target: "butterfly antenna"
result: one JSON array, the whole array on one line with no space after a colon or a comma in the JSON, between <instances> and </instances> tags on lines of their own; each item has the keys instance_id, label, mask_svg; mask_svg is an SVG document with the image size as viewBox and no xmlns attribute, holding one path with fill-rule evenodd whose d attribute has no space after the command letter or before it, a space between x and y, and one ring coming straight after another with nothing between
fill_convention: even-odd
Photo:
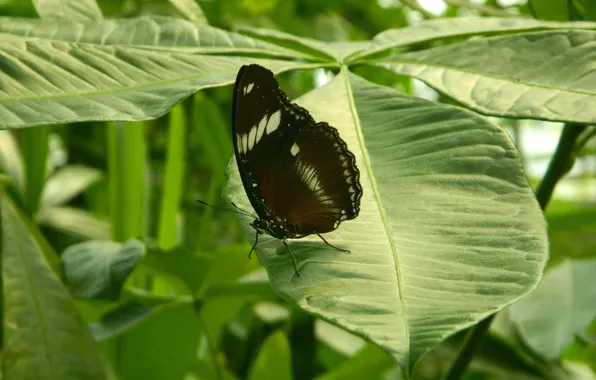
<instances>
[{"instance_id":1,"label":"butterfly antenna","mask_svg":"<svg viewBox=\"0 0 596 380\"><path fill-rule=\"evenodd\" d=\"M236 210L223 207L216 206L208 203L201 200L197 200L197 202L203 205L222 211L230 212L238 214L241 214L252 217L256 217L255 216L248 212L242 209L232 202L231 204L236 208L234 209Z\"/></svg>"},{"instance_id":2,"label":"butterfly antenna","mask_svg":"<svg viewBox=\"0 0 596 380\"><path fill-rule=\"evenodd\" d=\"M250 252L249 250L248 258L251 259L251 255L253 251L254 251L256 246L258 242L258 238L261 233L262 232L257 231L255 238L255 241L251 248Z\"/></svg>"}]
</instances>

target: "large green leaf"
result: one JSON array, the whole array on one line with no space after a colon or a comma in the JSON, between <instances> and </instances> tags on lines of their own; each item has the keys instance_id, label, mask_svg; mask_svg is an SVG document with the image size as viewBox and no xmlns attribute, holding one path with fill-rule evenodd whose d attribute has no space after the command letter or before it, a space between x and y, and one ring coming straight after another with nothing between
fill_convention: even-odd
<instances>
[{"instance_id":1,"label":"large green leaf","mask_svg":"<svg viewBox=\"0 0 596 380\"><path fill-rule=\"evenodd\" d=\"M586 22L569 22L565 23L541 21L528 18L463 17L445 18L424 21L404 28L386 30L375 36L368 50L361 52L360 56L368 55L393 48L428 42L443 39L464 38L481 34L493 34L497 33L508 34L515 32L533 31L545 29L596 29L596 23Z\"/></svg>"},{"instance_id":2,"label":"large green leaf","mask_svg":"<svg viewBox=\"0 0 596 380\"><path fill-rule=\"evenodd\" d=\"M553 31L529 33L470 40L465 42L386 58L379 65L399 73L419 78L435 89L452 97L459 102L481 113L504 117L542 119L557 121L568 121L590 124L596 122L596 73L593 69L593 56L596 52L596 45L592 44L596 36L596 31Z\"/></svg>"},{"instance_id":3,"label":"large green leaf","mask_svg":"<svg viewBox=\"0 0 596 380\"><path fill-rule=\"evenodd\" d=\"M585 333L590 323L596 318L596 288L594 284L594 275L596 271L596 260L589 260L565 261L556 267L547 272L542 282L532 294L512 305L509 310L510 319L514 323L523 339L533 350L549 360L557 359L568 345L573 342L575 334Z\"/></svg>"},{"instance_id":4,"label":"large green leaf","mask_svg":"<svg viewBox=\"0 0 596 380\"><path fill-rule=\"evenodd\" d=\"M290 245L299 262L300 276L295 275L291 259L280 241L267 236L261 238L257 250L276 291L305 310L318 315L379 345L393 356L407 372L422 354L448 336L475 323L531 291L539 280L547 257L547 239L544 219L525 177L516 151L505 132L482 118L460 109L400 95L388 88L372 84L344 71L328 85L307 94L300 103L311 111L316 120L325 120L338 129L357 159L363 190L361 212L357 219L342 224L337 231L325 235L331 243L351 249L351 254L341 253L329 248L316 237L290 241ZM234 161L229 168L228 198L245 208L249 207ZM248 224L251 218L239 217L250 239L254 239L255 232Z\"/></svg>"},{"instance_id":5,"label":"large green leaf","mask_svg":"<svg viewBox=\"0 0 596 380\"><path fill-rule=\"evenodd\" d=\"M3 378L28 380L49 379L61 380L66 379L87 379L92 380L112 378L99 350L67 291L45 261L39 244L30 232L22 215L15 207L6 194L1 194L2 224L2 275L4 298L4 318L5 350L3 354Z\"/></svg>"},{"instance_id":6,"label":"large green leaf","mask_svg":"<svg viewBox=\"0 0 596 380\"><path fill-rule=\"evenodd\" d=\"M308 64L228 56L235 54L249 54L272 57L308 58L302 54L267 43L204 25L195 24L184 20L159 17L101 21L86 23L45 21L8 18L0 18L0 53L9 63L0 74L0 118L2 127L19 127L43 124L92 120L145 120L162 115L181 99L202 88L232 83L240 66L251 61L261 62L277 72L297 67L308 67Z\"/></svg>"}]
</instances>

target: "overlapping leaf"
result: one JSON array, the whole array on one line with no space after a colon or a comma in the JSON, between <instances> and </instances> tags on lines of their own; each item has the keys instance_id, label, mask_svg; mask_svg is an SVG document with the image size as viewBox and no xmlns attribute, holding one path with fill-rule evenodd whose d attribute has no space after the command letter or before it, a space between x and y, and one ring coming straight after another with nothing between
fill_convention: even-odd
<instances>
[{"instance_id":1,"label":"overlapping leaf","mask_svg":"<svg viewBox=\"0 0 596 380\"><path fill-rule=\"evenodd\" d=\"M207 26L194 24L184 20L156 17L79 23L65 21L61 22L0 18L0 54L5 62L0 73L0 122L4 128L89 120L144 120L162 115L181 99L202 88L232 83L240 65L250 62L261 62L276 72L309 65L271 60L217 56L211 54L246 54L306 58L301 54L263 42Z\"/></svg>"},{"instance_id":2,"label":"overlapping leaf","mask_svg":"<svg viewBox=\"0 0 596 380\"><path fill-rule=\"evenodd\" d=\"M5 351L3 357L3 377L9 379L87 379L92 380L113 378L104 360L87 327L64 286L52 271L43 257L42 250L20 213L6 195L1 194L2 226L2 252L3 268L2 272L3 288L6 295L4 308L5 342Z\"/></svg>"},{"instance_id":3,"label":"overlapping leaf","mask_svg":"<svg viewBox=\"0 0 596 380\"><path fill-rule=\"evenodd\" d=\"M593 68L593 57L596 52L596 45L592 42L596 36L596 31L577 31L553 32L549 31L473 40L453 45L395 56L387 59L379 65L400 73L417 77L436 89L451 96L459 102L482 113L498 116L509 117L543 119L557 121L573 121L579 123L594 123L596 119L596 93L594 89L596 82L596 73Z\"/></svg>"},{"instance_id":4,"label":"overlapping leaf","mask_svg":"<svg viewBox=\"0 0 596 380\"><path fill-rule=\"evenodd\" d=\"M596 316L596 289L593 285L593 280L596 269L596 260L592 260L565 261L555 268L550 270L545 276L544 280L532 294L512 305L509 311L510 319L515 325L527 345L545 358L551 360L556 360L573 340L575 335L584 333ZM558 299L560 302L551 302Z\"/></svg>"},{"instance_id":5,"label":"overlapping leaf","mask_svg":"<svg viewBox=\"0 0 596 380\"><path fill-rule=\"evenodd\" d=\"M596 29L596 23L588 22L571 22L563 23L543 21L526 18L468 17L458 17L456 18L444 18L424 21L404 28L386 30L375 36L368 50L362 53L363 55L394 48L437 40L471 36L483 34L510 34L514 32L529 32L548 29Z\"/></svg>"},{"instance_id":6,"label":"overlapping leaf","mask_svg":"<svg viewBox=\"0 0 596 380\"><path fill-rule=\"evenodd\" d=\"M290 258L280 241L265 237L259 243L258 252L276 291L305 309L368 339L385 349L408 371L423 353L448 336L478 321L533 289L540 277L548 254L544 219L525 178L514 147L502 130L483 119L455 108L402 96L387 88L376 86L344 71L328 85L310 93L300 102L313 113L316 120L325 120L337 128L356 156L364 191L360 216L356 220L343 223L338 230L325 236L332 243L351 250L351 254L340 253L327 247L317 237L293 241L289 243L299 262L301 276L296 276ZM230 165L229 198L247 208L248 204L234 164ZM249 218L241 218L250 239L256 234L248 225Z\"/></svg>"}]
</instances>

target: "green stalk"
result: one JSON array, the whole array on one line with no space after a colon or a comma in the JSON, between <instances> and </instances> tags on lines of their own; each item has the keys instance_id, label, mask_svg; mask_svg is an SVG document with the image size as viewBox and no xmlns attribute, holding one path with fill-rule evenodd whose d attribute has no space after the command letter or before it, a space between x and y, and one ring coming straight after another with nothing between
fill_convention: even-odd
<instances>
[{"instance_id":1,"label":"green stalk","mask_svg":"<svg viewBox=\"0 0 596 380\"><path fill-rule=\"evenodd\" d=\"M110 212L112 224L112 239L116 241L124 241L128 239L145 235L147 211L145 205L147 201L146 186L146 174L147 170L146 163L146 151L144 134L147 123L116 123L108 123L108 167Z\"/></svg>"},{"instance_id":2,"label":"green stalk","mask_svg":"<svg viewBox=\"0 0 596 380\"><path fill-rule=\"evenodd\" d=\"M577 139L587 126L568 123L563 128L558 144L545 174L536 191L536 198L542 210L544 211L553 194L556 185L562 178L572 167L575 161L575 156L574 151ZM476 351L481 344L489 329L490 325L496 314L489 316L470 329L456 358L449 369L443 377L443 380L456 380L461 378L472 359Z\"/></svg>"},{"instance_id":3,"label":"green stalk","mask_svg":"<svg viewBox=\"0 0 596 380\"><path fill-rule=\"evenodd\" d=\"M180 200L182 195L182 191L185 161L185 146L186 126L187 120L183 103L177 105L171 110L169 121L169 137L164 178L157 238L157 242L159 247L164 250L172 248L178 241L178 231L177 226Z\"/></svg>"},{"instance_id":4,"label":"green stalk","mask_svg":"<svg viewBox=\"0 0 596 380\"><path fill-rule=\"evenodd\" d=\"M48 152L49 126L37 126L39 127L27 128L20 131L19 139L23 160L25 177L24 178L23 198L25 211L29 217L33 217L37 211L45 183Z\"/></svg>"}]
</instances>

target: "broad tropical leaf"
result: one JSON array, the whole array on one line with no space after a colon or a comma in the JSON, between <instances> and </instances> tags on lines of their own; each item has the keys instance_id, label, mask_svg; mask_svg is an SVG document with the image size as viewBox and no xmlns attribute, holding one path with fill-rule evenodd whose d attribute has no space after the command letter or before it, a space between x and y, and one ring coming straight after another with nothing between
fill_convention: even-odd
<instances>
[{"instance_id":1,"label":"broad tropical leaf","mask_svg":"<svg viewBox=\"0 0 596 380\"><path fill-rule=\"evenodd\" d=\"M557 359L568 345L573 342L575 335L584 333L590 324L596 317L596 288L594 284L594 273L596 273L596 259L587 260L565 261L547 273L535 292L514 304L509 309L509 318L515 325L520 335L528 346L548 360ZM552 300L561 300L553 303Z\"/></svg>"},{"instance_id":2,"label":"broad tropical leaf","mask_svg":"<svg viewBox=\"0 0 596 380\"><path fill-rule=\"evenodd\" d=\"M0 118L2 128L92 120L145 120L161 116L180 100L202 88L224 85L233 82L238 68L248 62L247 58L230 56L234 54L256 54L277 57L310 58L300 53L208 26L195 24L184 20L160 17L101 21L90 23L63 22L0 18L0 53L10 64L0 74ZM254 61L263 63L277 72L299 67L308 67L308 64L259 59Z\"/></svg>"},{"instance_id":3,"label":"broad tropical leaf","mask_svg":"<svg viewBox=\"0 0 596 380\"><path fill-rule=\"evenodd\" d=\"M380 51L443 39L448 40L455 38L464 38L484 34L509 34L517 32L527 32L552 29L596 29L596 23L590 22L570 22L564 23L543 21L527 18L468 17L458 17L456 18L444 18L424 21L404 28L385 30L374 37L370 46L366 51L361 52L361 56L372 54Z\"/></svg>"},{"instance_id":4,"label":"broad tropical leaf","mask_svg":"<svg viewBox=\"0 0 596 380\"><path fill-rule=\"evenodd\" d=\"M360 216L325 236L331 243L351 250L351 254L341 253L329 248L316 237L290 241L290 246L298 259L301 277L295 275L290 257L280 241L266 236L261 238L257 250L275 289L280 295L307 310L372 341L391 354L406 371L410 370L423 353L448 336L484 318L532 290L540 278L547 256L547 243L544 219L525 177L515 149L505 133L484 119L456 108L400 95L388 88L372 84L344 71L328 85L307 94L300 102L318 120L324 120L336 127L355 155L360 170L363 195ZM228 198L245 208L250 209L233 161L229 168ZM254 240L255 232L248 224L252 218L240 217L250 239Z\"/></svg>"},{"instance_id":5,"label":"broad tropical leaf","mask_svg":"<svg viewBox=\"0 0 596 380\"><path fill-rule=\"evenodd\" d=\"M2 365L3 378L28 380L45 379L87 379L92 380L113 378L111 373L107 368L99 348L94 341L87 326L83 321L72 299L64 286L52 271L43 256L41 247L28 227L21 214L5 193L1 196L2 226L2 276L4 295L4 304L5 348Z\"/></svg>"},{"instance_id":6,"label":"broad tropical leaf","mask_svg":"<svg viewBox=\"0 0 596 380\"><path fill-rule=\"evenodd\" d=\"M582 30L527 33L472 40L451 45L385 58L379 65L401 74L410 75L422 80L435 89L450 96L459 102L481 113L496 116L518 118L528 118L594 124L596 120L596 73L593 69L593 56L596 52L596 46L592 43L596 37L596 31Z\"/></svg>"}]
</instances>

